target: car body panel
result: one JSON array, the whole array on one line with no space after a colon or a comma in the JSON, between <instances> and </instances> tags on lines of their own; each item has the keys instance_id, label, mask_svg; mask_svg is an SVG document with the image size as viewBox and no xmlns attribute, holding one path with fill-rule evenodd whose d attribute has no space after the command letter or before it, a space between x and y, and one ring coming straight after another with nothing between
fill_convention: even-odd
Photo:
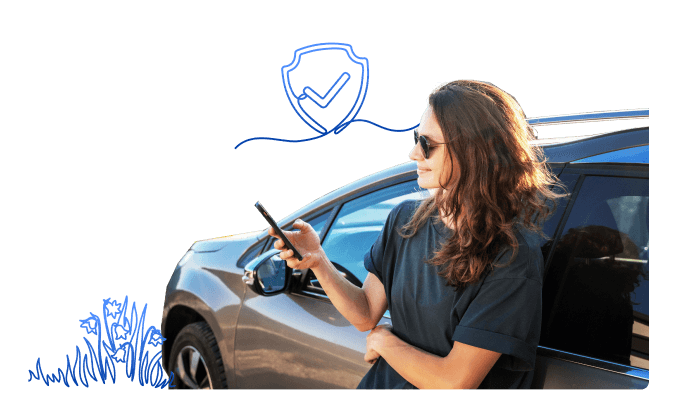
<instances>
[{"instance_id":1,"label":"car body panel","mask_svg":"<svg viewBox=\"0 0 678 398\"><path fill-rule=\"evenodd\" d=\"M584 365L580 362L570 361L543 355L538 353L535 368L535 372L532 389L601 389L643 389L648 386L649 380L637 377L629 377L629 375L595 367Z\"/></svg>"},{"instance_id":2,"label":"car body panel","mask_svg":"<svg viewBox=\"0 0 678 398\"><path fill-rule=\"evenodd\" d=\"M617 163L642 163L649 164L649 145L641 145L639 146L631 147L620 150L612 151L580 159L572 162L573 163L599 163L604 162L608 163L612 162Z\"/></svg>"},{"instance_id":3,"label":"car body panel","mask_svg":"<svg viewBox=\"0 0 678 398\"><path fill-rule=\"evenodd\" d=\"M554 144L543 146L543 150L549 162L570 162L595 155L625 148L633 147L649 143L649 128L636 128L592 137L580 140L559 144Z\"/></svg>"},{"instance_id":4,"label":"car body panel","mask_svg":"<svg viewBox=\"0 0 678 398\"><path fill-rule=\"evenodd\" d=\"M260 234L260 230L252 232L239 234L199 241L197 241L191 246L191 250L198 252L210 252L219 251L227 245L230 245L233 251L237 252L238 247L233 246L241 246L245 245L245 247L249 246L254 238Z\"/></svg>"},{"instance_id":5,"label":"car body panel","mask_svg":"<svg viewBox=\"0 0 678 398\"><path fill-rule=\"evenodd\" d=\"M298 389L355 388L370 367L363 359L365 352L364 342L368 332L360 332L347 321L330 302L292 293L281 294L273 297L259 296L247 289L239 319L235 343L236 349L236 377L238 388L293 388Z\"/></svg>"}]
</instances>

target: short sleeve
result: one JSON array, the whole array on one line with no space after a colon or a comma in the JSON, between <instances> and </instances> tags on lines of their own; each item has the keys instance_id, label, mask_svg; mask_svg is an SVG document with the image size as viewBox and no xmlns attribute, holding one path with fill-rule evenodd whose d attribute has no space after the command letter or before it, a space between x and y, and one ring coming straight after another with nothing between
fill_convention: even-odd
<instances>
[{"instance_id":1,"label":"short sleeve","mask_svg":"<svg viewBox=\"0 0 678 398\"><path fill-rule=\"evenodd\" d=\"M368 252L364 255L364 266L368 272L370 272L377 276L380 281L384 285L383 274L383 261L387 248L391 242L391 233L398 233L393 231L396 221L397 215L404 203L402 203L392 209L387 218L383 228L377 239Z\"/></svg>"},{"instance_id":2,"label":"short sleeve","mask_svg":"<svg viewBox=\"0 0 678 398\"><path fill-rule=\"evenodd\" d=\"M538 345L541 325L542 297L542 284L535 280L526 278L507 278L485 281L463 315L455 329L452 340L503 354L495 366L514 371L528 371L533 369Z\"/></svg>"}]
</instances>

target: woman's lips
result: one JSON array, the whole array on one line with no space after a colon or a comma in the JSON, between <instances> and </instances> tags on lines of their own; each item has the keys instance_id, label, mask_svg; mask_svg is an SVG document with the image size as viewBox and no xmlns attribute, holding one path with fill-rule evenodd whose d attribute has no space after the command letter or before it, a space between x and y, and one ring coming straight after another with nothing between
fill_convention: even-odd
<instances>
[{"instance_id":1,"label":"woman's lips","mask_svg":"<svg viewBox=\"0 0 678 398\"><path fill-rule=\"evenodd\" d=\"M423 169L417 168L417 173L418 175L421 174L425 173L430 171L430 169Z\"/></svg>"}]
</instances>

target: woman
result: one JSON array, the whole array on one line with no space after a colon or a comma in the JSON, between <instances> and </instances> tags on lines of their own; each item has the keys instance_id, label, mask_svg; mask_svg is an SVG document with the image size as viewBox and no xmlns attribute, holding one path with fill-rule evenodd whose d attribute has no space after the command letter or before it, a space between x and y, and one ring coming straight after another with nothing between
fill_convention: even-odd
<instances>
[{"instance_id":1,"label":"woman","mask_svg":"<svg viewBox=\"0 0 678 398\"><path fill-rule=\"evenodd\" d=\"M294 225L298 232L284 232L303 256L302 261L295 260L291 250L283 250L279 255L294 269L312 269L333 304L360 331L369 331L365 360L374 364L357 387L365 388L530 388L541 324L541 294L543 274L543 260L539 242L542 221L554 210L557 196L548 189L556 181L547 169L538 150L529 145L532 134L521 108L512 96L489 83L459 80L442 86L430 95L428 106L415 133L415 146L408 156L417 163L418 185L435 193L422 202L405 201L392 210L379 237L365 257L365 267L369 272L362 288L354 286L340 275L322 250L318 236L308 224L298 219ZM377 325L388 307L393 325ZM274 247L284 249L283 241L277 240Z\"/></svg>"}]
</instances>

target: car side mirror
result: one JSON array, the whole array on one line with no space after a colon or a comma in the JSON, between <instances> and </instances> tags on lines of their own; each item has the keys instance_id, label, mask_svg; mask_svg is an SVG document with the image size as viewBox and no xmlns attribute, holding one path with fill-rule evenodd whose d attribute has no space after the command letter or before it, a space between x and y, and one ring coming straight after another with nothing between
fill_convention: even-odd
<instances>
[{"instance_id":1,"label":"car side mirror","mask_svg":"<svg viewBox=\"0 0 678 398\"><path fill-rule=\"evenodd\" d=\"M286 266L286 262L278 257L280 250L272 249L258 256L245 266L243 280L255 293L265 296L271 296L279 294L285 291L289 288L292 277L292 269Z\"/></svg>"}]
</instances>

